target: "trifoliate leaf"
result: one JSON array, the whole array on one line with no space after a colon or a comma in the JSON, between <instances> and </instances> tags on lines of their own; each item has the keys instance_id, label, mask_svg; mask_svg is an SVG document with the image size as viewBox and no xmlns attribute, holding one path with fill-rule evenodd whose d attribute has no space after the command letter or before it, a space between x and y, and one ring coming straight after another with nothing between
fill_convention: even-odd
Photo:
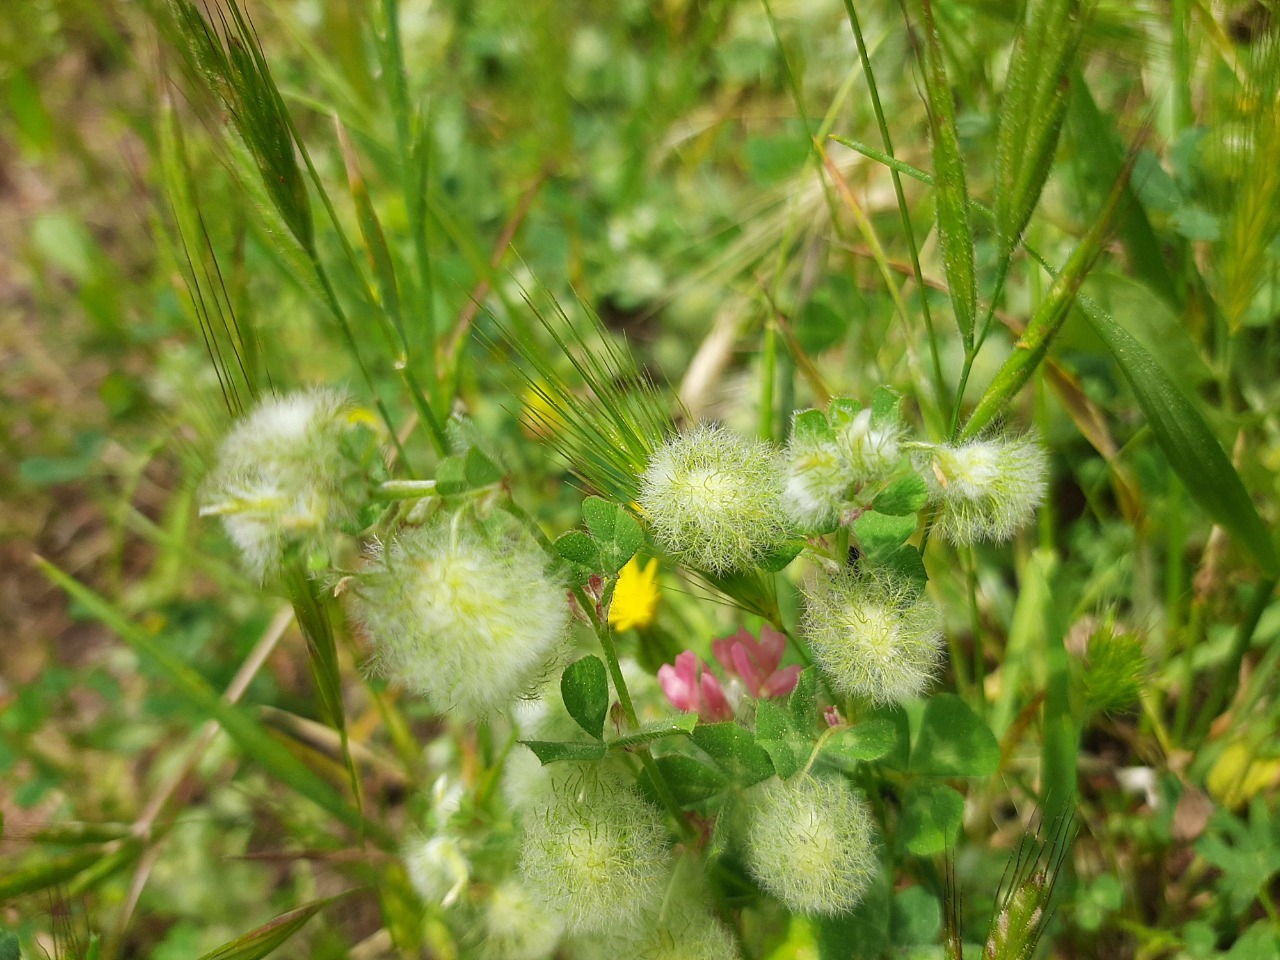
<instances>
[{"instance_id":1,"label":"trifoliate leaf","mask_svg":"<svg viewBox=\"0 0 1280 960\"><path fill-rule=\"evenodd\" d=\"M964 797L949 786L919 780L908 789L896 839L901 849L917 856L932 856L954 845L963 819Z\"/></svg>"},{"instance_id":2,"label":"trifoliate leaf","mask_svg":"<svg viewBox=\"0 0 1280 960\"><path fill-rule=\"evenodd\" d=\"M748 786L773 776L775 772L770 756L757 742L750 732L734 722L712 724L699 724L693 731L693 739L696 745L706 752L738 786Z\"/></svg>"}]
</instances>

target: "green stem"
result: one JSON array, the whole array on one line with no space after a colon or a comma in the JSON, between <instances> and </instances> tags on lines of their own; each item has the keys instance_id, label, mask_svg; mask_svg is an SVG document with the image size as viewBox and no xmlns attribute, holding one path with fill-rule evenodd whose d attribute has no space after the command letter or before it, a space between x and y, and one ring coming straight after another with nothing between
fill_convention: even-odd
<instances>
[{"instance_id":1,"label":"green stem","mask_svg":"<svg viewBox=\"0 0 1280 960\"><path fill-rule=\"evenodd\" d=\"M374 382L357 345L347 317L325 270L317 255L312 254L312 264L325 296L326 304L336 319L350 353L355 361L379 414L387 428L400 460L412 476L414 472L397 434L396 428L385 405L378 394Z\"/></svg>"},{"instance_id":2,"label":"green stem","mask_svg":"<svg viewBox=\"0 0 1280 960\"><path fill-rule=\"evenodd\" d=\"M438 454L443 457L448 455L449 450L447 437L441 424L431 407L430 403L407 362L403 361L397 364L402 379L412 399L420 419L427 425L432 443Z\"/></svg>"},{"instance_id":3,"label":"green stem","mask_svg":"<svg viewBox=\"0 0 1280 960\"><path fill-rule=\"evenodd\" d=\"M774 396L777 361L777 333L775 325L771 319L765 319L764 340L762 351L762 363L760 405L758 413L758 430L761 440L772 441L774 437Z\"/></svg>"},{"instance_id":4,"label":"green stem","mask_svg":"<svg viewBox=\"0 0 1280 960\"><path fill-rule=\"evenodd\" d=\"M907 240L913 269L921 304L922 314L928 337L938 403L946 405L946 393L939 351L918 252L918 246L914 233L898 169L890 163L889 168L905 236ZM886 155L892 159L894 152L890 134L858 18L852 0L844 0L845 9L854 35L862 66L867 82L874 112ZM944 405L942 412L945 418L947 412Z\"/></svg>"},{"instance_id":5,"label":"green stem","mask_svg":"<svg viewBox=\"0 0 1280 960\"><path fill-rule=\"evenodd\" d=\"M949 431L949 442L955 443L960 431L960 419L963 403L963 397L977 352L975 348L966 348L964 361L961 373L959 378Z\"/></svg>"},{"instance_id":6,"label":"green stem","mask_svg":"<svg viewBox=\"0 0 1280 960\"><path fill-rule=\"evenodd\" d=\"M993 326L998 304L1006 284L1011 263L1011 256L1006 255L1001 257L997 270L997 275L989 305L979 336L974 348L975 356L981 349Z\"/></svg>"},{"instance_id":7,"label":"green stem","mask_svg":"<svg viewBox=\"0 0 1280 960\"><path fill-rule=\"evenodd\" d=\"M966 576L970 617L970 625L973 641L973 675L977 702L980 708L980 712L986 714L985 674L985 654L982 624L977 599L977 586L978 560L976 548L970 547L967 554Z\"/></svg>"},{"instance_id":8,"label":"green stem","mask_svg":"<svg viewBox=\"0 0 1280 960\"><path fill-rule=\"evenodd\" d=\"M414 115L408 98L407 80L398 20L399 0L381 0L386 35L383 41L383 68L390 90L401 169L401 181L422 294L422 316L426 357L435 357L434 283L426 230L426 206L427 138L414 136Z\"/></svg>"},{"instance_id":9,"label":"green stem","mask_svg":"<svg viewBox=\"0 0 1280 960\"><path fill-rule=\"evenodd\" d=\"M575 588L574 596L587 614L599 641L625 717L630 728L638 729L640 725L620 664L613 638L607 624L598 613L596 603L580 588ZM693 830L682 812L661 771L657 766L646 744L640 744L633 750L644 769L648 774L661 801L688 839L693 837Z\"/></svg>"},{"instance_id":10,"label":"green stem","mask_svg":"<svg viewBox=\"0 0 1280 960\"><path fill-rule=\"evenodd\" d=\"M420 499L434 495L436 488L436 480L388 480L379 484L375 492L380 499L393 500L403 500Z\"/></svg>"}]
</instances>

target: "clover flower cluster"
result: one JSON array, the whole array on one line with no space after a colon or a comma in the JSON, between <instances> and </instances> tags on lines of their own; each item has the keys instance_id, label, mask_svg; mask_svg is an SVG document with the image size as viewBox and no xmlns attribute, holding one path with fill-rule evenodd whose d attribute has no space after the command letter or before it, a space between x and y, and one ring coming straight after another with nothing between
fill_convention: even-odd
<instances>
[{"instance_id":1,"label":"clover flower cluster","mask_svg":"<svg viewBox=\"0 0 1280 960\"><path fill-rule=\"evenodd\" d=\"M437 518L420 527L404 529L384 545L371 548L368 568L349 588L354 616L363 626L375 649L374 668L408 689L427 698L438 710L450 709L465 718L479 718L507 706L535 685L564 634L569 614L564 590L547 572L545 558L537 546L521 536L487 534L455 517Z\"/></svg>"},{"instance_id":2,"label":"clover flower cluster","mask_svg":"<svg viewBox=\"0 0 1280 960\"><path fill-rule=\"evenodd\" d=\"M646 910L660 901L670 869L666 832L658 812L630 784L606 768L577 769L566 765L554 774L547 790L525 814L520 872L528 891L546 909L556 912L570 934L608 933L636 929Z\"/></svg>"},{"instance_id":3,"label":"clover flower cluster","mask_svg":"<svg viewBox=\"0 0 1280 960\"><path fill-rule=\"evenodd\" d=\"M669 441L655 452L640 479L639 503L648 518L654 536L672 555L689 566L716 574L724 574L756 564L784 545L790 533L781 513L783 483L779 456L769 444L733 433L718 426L702 425Z\"/></svg>"},{"instance_id":4,"label":"clover flower cluster","mask_svg":"<svg viewBox=\"0 0 1280 960\"><path fill-rule=\"evenodd\" d=\"M786 641L784 634L765 623L758 640L743 627L734 635L712 641L713 654L728 678L729 692L693 651L684 651L676 657L674 665L665 664L658 668L657 677L667 700L681 711L698 713L705 722L719 722L733 719L735 712L734 704L742 705L747 702L746 694L755 699L787 696L794 688L801 669L800 665L781 666Z\"/></svg>"},{"instance_id":5,"label":"clover flower cluster","mask_svg":"<svg viewBox=\"0 0 1280 960\"><path fill-rule=\"evenodd\" d=\"M836 915L852 909L861 899L874 878L877 868L873 823L868 806L843 778L820 778L803 773L790 780L770 779L756 788L746 844L746 864L755 880L794 912L812 915Z\"/></svg>"},{"instance_id":6,"label":"clover flower cluster","mask_svg":"<svg viewBox=\"0 0 1280 960\"><path fill-rule=\"evenodd\" d=\"M962 444L934 444L908 440L893 403L860 409L852 400L834 399L826 411L797 411L789 444L781 454L765 442L736 435L719 426L701 425L668 441L654 453L640 479L639 501L656 542L678 561L719 576L760 565L802 535L827 535L861 515L894 480L920 473L933 511L935 534L956 545L1007 540L1030 521L1045 494L1047 468L1042 448L1033 436L998 435Z\"/></svg>"},{"instance_id":7,"label":"clover flower cluster","mask_svg":"<svg viewBox=\"0 0 1280 960\"><path fill-rule=\"evenodd\" d=\"M942 653L941 619L934 605L908 581L883 572L857 573L848 570L814 579L804 589L806 608L801 629L815 657L839 694L864 698L878 704L901 701L923 694L936 675Z\"/></svg>"},{"instance_id":8,"label":"clover flower cluster","mask_svg":"<svg viewBox=\"0 0 1280 960\"><path fill-rule=\"evenodd\" d=\"M276 573L289 548L324 549L332 532L350 532L369 500L369 473L381 459L376 436L366 412L354 406L345 394L332 389L313 389L266 400L235 426L219 447L217 464L203 485L201 515L220 517L230 539L236 544L248 569L260 580Z\"/></svg>"},{"instance_id":9,"label":"clover flower cluster","mask_svg":"<svg viewBox=\"0 0 1280 960\"><path fill-rule=\"evenodd\" d=\"M934 531L952 544L967 545L984 541L1002 542L1009 539L1032 519L1046 492L1046 464L1042 448L1030 435L975 440L961 445L942 444L921 449L917 461L929 487L930 498L938 507L934 523Z\"/></svg>"}]
</instances>

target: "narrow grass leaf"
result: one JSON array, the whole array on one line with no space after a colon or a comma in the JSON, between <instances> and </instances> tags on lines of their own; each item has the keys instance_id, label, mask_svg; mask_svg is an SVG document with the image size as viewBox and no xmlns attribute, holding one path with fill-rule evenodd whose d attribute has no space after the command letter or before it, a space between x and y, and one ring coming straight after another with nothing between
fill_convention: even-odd
<instances>
[{"instance_id":1,"label":"narrow grass leaf","mask_svg":"<svg viewBox=\"0 0 1280 960\"><path fill-rule=\"evenodd\" d=\"M261 960L286 942L302 929L309 920L331 903L349 894L342 894L306 904L278 916L259 927L203 955L199 960Z\"/></svg>"},{"instance_id":2,"label":"narrow grass leaf","mask_svg":"<svg viewBox=\"0 0 1280 960\"><path fill-rule=\"evenodd\" d=\"M1068 143L1074 146L1074 157L1088 186L1098 193L1107 190L1120 174L1124 165L1125 155L1110 118L1098 106L1083 76L1077 70L1071 81L1067 129ZM1135 188L1141 188L1141 172L1136 170L1123 205L1124 210L1116 225L1117 238L1123 243L1132 272L1165 301L1173 305L1181 304L1182 298L1165 259L1164 249L1152 226ZM1178 265L1181 269L1195 270L1195 262L1188 260Z\"/></svg>"},{"instance_id":3,"label":"narrow grass leaf","mask_svg":"<svg viewBox=\"0 0 1280 960\"><path fill-rule=\"evenodd\" d=\"M1175 383L1152 356L1102 308L1085 296L1079 299L1081 312L1108 348L1133 391L1155 439L1186 489L1207 513L1249 550L1266 573L1280 573L1275 546L1239 475L1196 405Z\"/></svg>"},{"instance_id":4,"label":"narrow grass leaf","mask_svg":"<svg viewBox=\"0 0 1280 960\"><path fill-rule=\"evenodd\" d=\"M394 845L394 841L380 827L368 821L332 787L262 728L246 711L222 699L205 678L179 659L157 639L127 619L105 599L44 559L37 557L36 562L44 574L99 621L116 633L168 677L191 704L213 718L247 755L258 762L279 780L329 813L336 819L354 829L367 831L382 843Z\"/></svg>"},{"instance_id":5,"label":"narrow grass leaf","mask_svg":"<svg viewBox=\"0 0 1280 960\"><path fill-rule=\"evenodd\" d=\"M407 343L403 320L399 290L394 265L379 218L373 206L357 155L343 124L335 117L334 121L357 217L367 256L378 290L382 317L389 320L394 331L396 344L401 353L399 360L403 362L407 353Z\"/></svg>"},{"instance_id":6,"label":"narrow grass leaf","mask_svg":"<svg viewBox=\"0 0 1280 960\"><path fill-rule=\"evenodd\" d=\"M920 54L922 61L932 139L938 226L944 264L954 314L967 349L973 347L976 307L976 291L973 237L969 213L969 202L964 165L959 148L951 89L947 79L941 46L933 16L931 0L924 0L925 35Z\"/></svg>"},{"instance_id":7,"label":"narrow grass leaf","mask_svg":"<svg viewBox=\"0 0 1280 960\"><path fill-rule=\"evenodd\" d=\"M102 849L81 849L69 853L38 860L8 871L0 876L0 903L66 883L104 858L105 854Z\"/></svg>"},{"instance_id":8,"label":"narrow grass leaf","mask_svg":"<svg viewBox=\"0 0 1280 960\"><path fill-rule=\"evenodd\" d=\"M284 575L285 585L299 626L307 644L309 660L326 719L339 735L342 753L354 797L360 803L360 780L351 754L345 720L341 671L338 659L337 644L325 598L318 582L311 578L297 559L288 565Z\"/></svg>"}]
</instances>

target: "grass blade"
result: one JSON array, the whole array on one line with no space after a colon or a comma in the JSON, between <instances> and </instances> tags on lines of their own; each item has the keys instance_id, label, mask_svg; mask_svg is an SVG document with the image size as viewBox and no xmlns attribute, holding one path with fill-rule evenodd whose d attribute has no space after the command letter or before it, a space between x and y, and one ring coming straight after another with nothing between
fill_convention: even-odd
<instances>
[{"instance_id":1,"label":"grass blade","mask_svg":"<svg viewBox=\"0 0 1280 960\"><path fill-rule=\"evenodd\" d=\"M1099 108L1084 78L1077 72L1072 80L1068 111L1068 142L1072 144L1086 184L1100 193L1116 180L1123 168L1124 154L1111 121ZM1170 305L1179 306L1183 298L1165 260L1161 244L1142 205L1131 186L1125 200L1124 213L1117 223L1116 236L1124 245L1133 273ZM1194 262L1179 264L1181 269L1194 269ZM1134 180L1141 180L1138 172Z\"/></svg>"},{"instance_id":2,"label":"grass blade","mask_svg":"<svg viewBox=\"0 0 1280 960\"><path fill-rule=\"evenodd\" d=\"M349 891L343 894L311 902L274 918L258 928L203 955L199 960L261 960L296 934L317 913L336 900L349 895Z\"/></svg>"},{"instance_id":3,"label":"grass blade","mask_svg":"<svg viewBox=\"0 0 1280 960\"><path fill-rule=\"evenodd\" d=\"M66 854L37 861L10 871L0 878L0 904L18 897L55 887L72 879L102 860L106 854L100 849L81 849Z\"/></svg>"},{"instance_id":4,"label":"grass blade","mask_svg":"<svg viewBox=\"0 0 1280 960\"><path fill-rule=\"evenodd\" d=\"M380 221L374 209L355 149L342 122L335 117L335 126L361 233L369 262L378 290L382 317L390 319L395 334L394 343L401 353L399 360L403 362L407 349L398 285L393 262Z\"/></svg>"},{"instance_id":5,"label":"grass blade","mask_svg":"<svg viewBox=\"0 0 1280 960\"><path fill-rule=\"evenodd\" d=\"M1273 575L1280 572L1274 543L1234 466L1198 409L1156 361L1125 329L1088 297L1079 298L1079 307L1091 326L1107 346L1136 397L1153 434L1171 466L1193 498L1216 521L1248 549L1266 572Z\"/></svg>"},{"instance_id":6,"label":"grass blade","mask_svg":"<svg viewBox=\"0 0 1280 960\"><path fill-rule=\"evenodd\" d=\"M244 710L225 701L203 677L173 654L158 640L125 618L104 598L41 557L35 557L38 568L54 583L98 620L116 633L139 653L168 676L189 702L216 720L246 755L256 760L279 780L351 828L366 831L385 845L394 846L392 838L377 825L368 821L330 785L269 734Z\"/></svg>"},{"instance_id":7,"label":"grass blade","mask_svg":"<svg viewBox=\"0 0 1280 960\"><path fill-rule=\"evenodd\" d=\"M310 578L300 562L296 561L289 566L284 579L297 622L306 641L313 675L319 693L326 718L339 735L342 755L347 769L353 795L359 808L361 795L360 782L351 753L345 721L345 714L336 641L325 599L316 581Z\"/></svg>"},{"instance_id":8,"label":"grass blade","mask_svg":"<svg viewBox=\"0 0 1280 960\"><path fill-rule=\"evenodd\" d=\"M951 90L948 82L930 0L924 0L925 36L920 53L923 68L930 126L932 135L938 229L953 311L967 351L973 349L976 306L976 290L973 237L969 214L969 202L964 165L959 148Z\"/></svg>"}]
</instances>

